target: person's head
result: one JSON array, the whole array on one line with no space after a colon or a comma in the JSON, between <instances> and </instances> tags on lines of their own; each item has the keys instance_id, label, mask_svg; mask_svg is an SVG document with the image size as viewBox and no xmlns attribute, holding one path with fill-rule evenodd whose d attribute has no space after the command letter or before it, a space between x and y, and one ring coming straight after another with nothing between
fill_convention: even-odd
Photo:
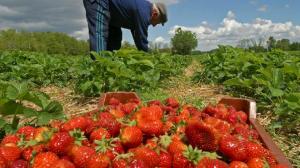
<instances>
[{"instance_id":1,"label":"person's head","mask_svg":"<svg viewBox=\"0 0 300 168\"><path fill-rule=\"evenodd\" d=\"M155 25L160 24L165 25L163 24L167 22L167 13L166 6L162 3L153 3L151 17L150 21L152 25L153 26L157 26Z\"/></svg>"}]
</instances>

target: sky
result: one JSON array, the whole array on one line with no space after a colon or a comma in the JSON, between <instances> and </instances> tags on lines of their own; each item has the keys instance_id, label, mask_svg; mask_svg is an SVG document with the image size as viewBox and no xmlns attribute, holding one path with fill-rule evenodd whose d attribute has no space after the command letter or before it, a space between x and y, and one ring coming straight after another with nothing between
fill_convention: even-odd
<instances>
[{"instance_id":1,"label":"sky","mask_svg":"<svg viewBox=\"0 0 300 168\"><path fill-rule=\"evenodd\" d=\"M196 34L198 41L198 45L197 49L205 51L213 49L220 45L237 45L241 39L253 39L266 38L272 35L276 39L288 38L292 41L300 41L300 12L296 10L300 5L300 0L149 0L153 2L162 2L167 5L168 15L168 21L164 26L158 25L155 27L150 26L148 33L148 40L152 42L164 44L169 44L171 39L174 35L176 28L180 27L184 30L192 31ZM14 28L18 30L37 31L47 31L64 32L78 39L88 39L88 30L83 3L83 0L0 0L0 30ZM130 32L127 30L123 30L123 41L133 42Z\"/></svg>"}]
</instances>

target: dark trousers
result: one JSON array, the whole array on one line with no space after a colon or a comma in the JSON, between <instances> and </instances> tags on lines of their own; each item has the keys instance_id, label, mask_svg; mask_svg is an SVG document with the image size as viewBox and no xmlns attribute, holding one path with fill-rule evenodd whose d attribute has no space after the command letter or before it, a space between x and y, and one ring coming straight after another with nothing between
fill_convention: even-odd
<instances>
[{"instance_id":1,"label":"dark trousers","mask_svg":"<svg viewBox=\"0 0 300 168\"><path fill-rule=\"evenodd\" d=\"M109 25L110 18L109 5L109 0L83 0L84 5L86 12L86 16L88 24L89 32L89 36L90 50L93 51L99 52L105 50L114 51L112 50L117 50L121 48L122 34L121 28L119 27L114 27Z\"/></svg>"}]
</instances>

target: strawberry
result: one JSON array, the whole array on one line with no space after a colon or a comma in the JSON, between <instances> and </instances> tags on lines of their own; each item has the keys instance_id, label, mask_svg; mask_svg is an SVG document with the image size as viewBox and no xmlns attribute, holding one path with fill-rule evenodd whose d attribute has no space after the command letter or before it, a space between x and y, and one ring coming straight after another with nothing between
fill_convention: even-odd
<instances>
[{"instance_id":1,"label":"strawberry","mask_svg":"<svg viewBox=\"0 0 300 168\"><path fill-rule=\"evenodd\" d=\"M1 144L1 146L17 146L17 145L20 140L20 138L16 135L7 135L2 139Z\"/></svg>"},{"instance_id":2,"label":"strawberry","mask_svg":"<svg viewBox=\"0 0 300 168\"><path fill-rule=\"evenodd\" d=\"M17 147L15 146L1 146L0 149L0 156L2 156L5 160L9 162L14 161L20 158L21 154L22 151Z\"/></svg>"},{"instance_id":3,"label":"strawberry","mask_svg":"<svg viewBox=\"0 0 300 168\"><path fill-rule=\"evenodd\" d=\"M162 119L163 115L163 113L162 109L158 106L154 105L155 106L146 107L142 107L137 113L137 120L143 119L144 120L149 121L153 121Z\"/></svg>"},{"instance_id":4,"label":"strawberry","mask_svg":"<svg viewBox=\"0 0 300 168\"><path fill-rule=\"evenodd\" d=\"M20 128L19 128L17 132L17 134L23 134L25 135L25 139L28 140L30 140L32 137L33 139L33 137L35 133L35 129L37 129L31 126L24 126Z\"/></svg>"},{"instance_id":5,"label":"strawberry","mask_svg":"<svg viewBox=\"0 0 300 168\"><path fill-rule=\"evenodd\" d=\"M154 105L162 107L162 103L158 100L153 100L151 101L150 101L146 104L149 106L153 106Z\"/></svg>"},{"instance_id":6,"label":"strawberry","mask_svg":"<svg viewBox=\"0 0 300 168\"><path fill-rule=\"evenodd\" d=\"M46 149L45 145L43 144L38 144L40 145L30 146L26 148L22 151L22 156L25 160L30 161L32 159L33 155L33 154L37 154L45 151Z\"/></svg>"},{"instance_id":7,"label":"strawberry","mask_svg":"<svg viewBox=\"0 0 300 168\"><path fill-rule=\"evenodd\" d=\"M247 151L245 146L244 143L237 138L231 135L226 135L222 137L219 143L219 149L224 155L228 157L232 160L241 161L243 161L247 159Z\"/></svg>"},{"instance_id":8,"label":"strawberry","mask_svg":"<svg viewBox=\"0 0 300 168\"><path fill-rule=\"evenodd\" d=\"M247 162L248 168L262 168L269 167L268 163L263 159L259 158L253 158L251 159Z\"/></svg>"},{"instance_id":9,"label":"strawberry","mask_svg":"<svg viewBox=\"0 0 300 168\"><path fill-rule=\"evenodd\" d=\"M131 102L121 105L121 110L127 115L131 113L137 108L137 104L133 103L129 103Z\"/></svg>"},{"instance_id":10,"label":"strawberry","mask_svg":"<svg viewBox=\"0 0 300 168\"><path fill-rule=\"evenodd\" d=\"M191 167L192 163L185 157L184 157L182 153L175 153L173 157L172 167L175 168L187 168Z\"/></svg>"},{"instance_id":11,"label":"strawberry","mask_svg":"<svg viewBox=\"0 0 300 168\"><path fill-rule=\"evenodd\" d=\"M90 168L108 168L110 164L110 159L107 155L99 153L100 154L96 154L91 157L87 163L87 166L85 167Z\"/></svg>"},{"instance_id":12,"label":"strawberry","mask_svg":"<svg viewBox=\"0 0 300 168\"><path fill-rule=\"evenodd\" d=\"M118 134L119 136L121 124L117 121L113 115L107 112L103 112L99 114L98 126L108 129L106 130L109 132L112 137L116 137Z\"/></svg>"},{"instance_id":13,"label":"strawberry","mask_svg":"<svg viewBox=\"0 0 300 168\"><path fill-rule=\"evenodd\" d=\"M198 121L193 121L189 122L186 128L185 133L187 137L188 141L193 147L197 147L200 149L208 151L216 151L218 146L218 134L216 130L210 126L204 123L202 123Z\"/></svg>"},{"instance_id":14,"label":"strawberry","mask_svg":"<svg viewBox=\"0 0 300 168\"><path fill-rule=\"evenodd\" d=\"M166 105L171 107L174 108L178 108L179 107L179 103L178 100L177 100L174 98L167 98L165 101L165 103Z\"/></svg>"},{"instance_id":15,"label":"strawberry","mask_svg":"<svg viewBox=\"0 0 300 168\"><path fill-rule=\"evenodd\" d=\"M169 153L162 151L160 151L159 156L159 165L158 163L157 167L170 168L172 167L172 157Z\"/></svg>"},{"instance_id":16,"label":"strawberry","mask_svg":"<svg viewBox=\"0 0 300 168\"><path fill-rule=\"evenodd\" d=\"M92 143L96 140L101 140L103 136L104 137L107 139L109 139L111 137L109 133L106 129L103 128L99 128L93 131L92 132L90 136L90 142L92 142Z\"/></svg>"},{"instance_id":17,"label":"strawberry","mask_svg":"<svg viewBox=\"0 0 300 168\"><path fill-rule=\"evenodd\" d=\"M1 156L3 155L0 154L0 168L6 168L7 164L7 162L5 158Z\"/></svg>"},{"instance_id":18,"label":"strawberry","mask_svg":"<svg viewBox=\"0 0 300 168\"><path fill-rule=\"evenodd\" d=\"M246 145L245 148L246 146L247 156L248 160L254 158L261 158L266 156L266 152L267 148L266 150L262 145L252 142L249 142L244 145Z\"/></svg>"},{"instance_id":19,"label":"strawberry","mask_svg":"<svg viewBox=\"0 0 300 168\"><path fill-rule=\"evenodd\" d=\"M217 130L219 130L217 131L221 134L227 134L231 132L231 125L227 122L223 120L215 118L216 117L207 117L204 119L204 123L205 123L211 126Z\"/></svg>"},{"instance_id":20,"label":"strawberry","mask_svg":"<svg viewBox=\"0 0 300 168\"><path fill-rule=\"evenodd\" d=\"M247 164L243 162L239 161L233 161L229 164L229 168L248 168Z\"/></svg>"},{"instance_id":21,"label":"strawberry","mask_svg":"<svg viewBox=\"0 0 300 168\"><path fill-rule=\"evenodd\" d=\"M28 161L22 160L18 160L14 161L10 167L13 168L30 168L30 165Z\"/></svg>"},{"instance_id":22,"label":"strawberry","mask_svg":"<svg viewBox=\"0 0 300 168\"><path fill-rule=\"evenodd\" d=\"M62 131L67 131L65 132L71 131L75 129L81 129L81 131L85 131L88 126L88 122L86 118L81 116L77 117L71 119L62 125L61 130Z\"/></svg>"},{"instance_id":23,"label":"strawberry","mask_svg":"<svg viewBox=\"0 0 300 168\"><path fill-rule=\"evenodd\" d=\"M128 166L128 164L126 160L124 159L114 159L112 162L112 168L127 168Z\"/></svg>"},{"instance_id":24,"label":"strawberry","mask_svg":"<svg viewBox=\"0 0 300 168\"><path fill-rule=\"evenodd\" d=\"M34 157L34 162L32 166L32 168L52 168L52 164L53 166L59 159L59 158L55 153L49 152L44 152L37 154L35 158Z\"/></svg>"},{"instance_id":25,"label":"strawberry","mask_svg":"<svg viewBox=\"0 0 300 168\"><path fill-rule=\"evenodd\" d=\"M119 119L124 117L125 116L125 112L123 111L119 108L114 108L116 109L110 109L109 111L115 118Z\"/></svg>"},{"instance_id":26,"label":"strawberry","mask_svg":"<svg viewBox=\"0 0 300 168\"><path fill-rule=\"evenodd\" d=\"M50 151L55 153L59 155L61 154L65 154L69 151L72 146L72 145L74 142L74 138L67 132L59 132L54 134L49 142L49 149Z\"/></svg>"},{"instance_id":27,"label":"strawberry","mask_svg":"<svg viewBox=\"0 0 300 168\"><path fill-rule=\"evenodd\" d=\"M95 150L92 148L85 146L80 146L74 145L70 152L71 152L70 155L76 167L81 168L83 168L87 166L87 163L90 158L94 155L96 154Z\"/></svg>"},{"instance_id":28,"label":"strawberry","mask_svg":"<svg viewBox=\"0 0 300 168\"><path fill-rule=\"evenodd\" d=\"M163 122L159 120L149 121L143 119L139 119L137 125L142 131L145 134L149 136L154 136L152 135L158 136L162 134L163 132Z\"/></svg>"},{"instance_id":29,"label":"strawberry","mask_svg":"<svg viewBox=\"0 0 300 168\"><path fill-rule=\"evenodd\" d=\"M34 134L34 140L37 142L44 142L48 141L51 137L51 133L49 128L47 127L38 127L40 128L36 128Z\"/></svg>"},{"instance_id":30,"label":"strawberry","mask_svg":"<svg viewBox=\"0 0 300 168\"><path fill-rule=\"evenodd\" d=\"M120 138L123 145L128 148L133 148L138 146L142 143L143 137L142 131L136 126L130 126L126 127L121 131Z\"/></svg>"},{"instance_id":31,"label":"strawberry","mask_svg":"<svg viewBox=\"0 0 300 168\"><path fill-rule=\"evenodd\" d=\"M198 163L196 167L199 168L227 168L229 167L227 163L218 159L213 159L206 157L205 157L201 159Z\"/></svg>"},{"instance_id":32,"label":"strawberry","mask_svg":"<svg viewBox=\"0 0 300 168\"><path fill-rule=\"evenodd\" d=\"M53 164L51 168L75 168L75 166L71 161L64 159L60 159L55 163Z\"/></svg>"},{"instance_id":33,"label":"strawberry","mask_svg":"<svg viewBox=\"0 0 300 168\"><path fill-rule=\"evenodd\" d=\"M145 164L146 165L150 167L156 167L158 165L159 161L159 157L157 153L153 150L150 149L146 147L137 147L139 148L134 148L132 152L134 153L134 158L137 160L142 160Z\"/></svg>"},{"instance_id":34,"label":"strawberry","mask_svg":"<svg viewBox=\"0 0 300 168\"><path fill-rule=\"evenodd\" d=\"M167 149L170 154L173 155L177 153L181 153L185 150L187 149L187 145L183 143L179 137L175 135L175 136L172 137L172 138L165 135L163 136L161 136L160 145L161 143L163 147Z\"/></svg>"},{"instance_id":35,"label":"strawberry","mask_svg":"<svg viewBox=\"0 0 300 168\"><path fill-rule=\"evenodd\" d=\"M129 168L151 168L147 165L146 164L143 160L139 160L136 159L132 160L129 164Z\"/></svg>"}]
</instances>

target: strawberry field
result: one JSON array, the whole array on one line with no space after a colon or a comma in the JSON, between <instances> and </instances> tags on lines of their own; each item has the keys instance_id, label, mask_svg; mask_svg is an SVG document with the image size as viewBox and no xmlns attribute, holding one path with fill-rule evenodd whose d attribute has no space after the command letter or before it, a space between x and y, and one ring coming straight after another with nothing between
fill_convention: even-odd
<instances>
[{"instance_id":1,"label":"strawberry field","mask_svg":"<svg viewBox=\"0 0 300 168\"><path fill-rule=\"evenodd\" d=\"M216 93L238 97L254 99L258 105L259 119L286 155L295 166L300 166L299 150L300 92L300 60L299 55L275 50L264 53L256 53L230 47L220 46L217 50L210 53L190 56L175 55L164 53L146 53L133 50L123 50L99 54L93 53L97 60L93 61L87 56L68 56L16 51L0 53L0 129L1 133L0 162L1 167L50 167L187 167L253 167L257 166L282 167L277 164L274 156L261 142L258 134L249 124L246 113L222 104L216 104L217 100ZM109 91L136 91L142 100L133 99L126 102L111 99L108 104L97 110L89 109L80 115L67 111L64 102L51 92L44 93L46 87L69 88L73 107L85 100L93 100L98 108L98 97ZM200 88L206 86L206 91Z\"/></svg>"}]
</instances>

